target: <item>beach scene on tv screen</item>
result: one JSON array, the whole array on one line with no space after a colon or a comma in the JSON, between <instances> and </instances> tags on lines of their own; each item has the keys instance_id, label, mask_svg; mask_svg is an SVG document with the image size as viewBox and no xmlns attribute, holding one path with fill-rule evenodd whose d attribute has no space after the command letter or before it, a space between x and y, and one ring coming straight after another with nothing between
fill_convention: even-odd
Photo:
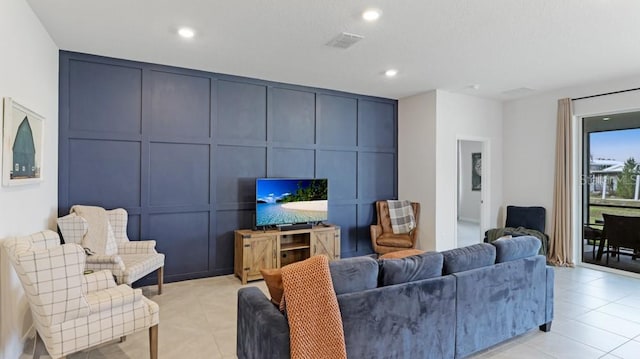
<instances>
[{"instance_id":1,"label":"beach scene on tv screen","mask_svg":"<svg viewBox=\"0 0 640 359\"><path fill-rule=\"evenodd\" d=\"M279 179L277 180L258 180L256 191L256 225L261 226L279 224L317 222L327 220L328 210L328 188L326 179L313 179L299 180Z\"/></svg>"}]
</instances>

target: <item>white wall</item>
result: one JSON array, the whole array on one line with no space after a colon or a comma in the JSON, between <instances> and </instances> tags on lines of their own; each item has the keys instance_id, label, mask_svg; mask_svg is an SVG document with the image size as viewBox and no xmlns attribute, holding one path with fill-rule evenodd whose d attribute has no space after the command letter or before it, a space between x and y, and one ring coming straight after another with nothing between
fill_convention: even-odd
<instances>
[{"instance_id":1,"label":"white wall","mask_svg":"<svg viewBox=\"0 0 640 359\"><path fill-rule=\"evenodd\" d=\"M45 117L45 130L43 182L37 185L13 187L0 187L0 238L16 235L23 235L49 228L54 229L57 209L58 141L58 49L25 0L3 0L0 6L0 33L4 34L0 59L0 97L8 97ZM23 290L3 250L0 259L0 358L12 359L19 357L22 350L24 336L31 326L30 310L23 297Z\"/></svg>"},{"instance_id":2,"label":"white wall","mask_svg":"<svg viewBox=\"0 0 640 359\"><path fill-rule=\"evenodd\" d=\"M458 173L458 219L476 223L480 223L481 217L481 191L472 191L472 153L482 153L482 142L476 141L461 140L459 144L459 155L458 162L459 166Z\"/></svg>"},{"instance_id":3,"label":"white wall","mask_svg":"<svg viewBox=\"0 0 640 359\"><path fill-rule=\"evenodd\" d=\"M562 98L575 98L640 87L640 76L626 78L561 89L536 96L504 103L504 176L503 205L538 205L547 208L547 233L550 232L553 198L553 188L555 168L555 149L557 114L557 101ZM606 113L617 110L621 112L640 108L639 91L585 100L574 101L574 115L580 115ZM579 186L580 176L575 176L576 185Z\"/></svg>"},{"instance_id":4,"label":"white wall","mask_svg":"<svg viewBox=\"0 0 640 359\"><path fill-rule=\"evenodd\" d=\"M430 250L444 250L456 247L457 157L457 141L461 139L486 141L485 156L483 160L483 186L487 186L488 192L483 191L484 213L482 230L494 226L497 221L498 206L502 203L502 108L501 102L437 90L423 94L401 99L399 103L398 123L399 131L399 162L398 173L400 198L415 198L421 202L423 210L421 217L419 248Z\"/></svg>"},{"instance_id":5,"label":"white wall","mask_svg":"<svg viewBox=\"0 0 640 359\"><path fill-rule=\"evenodd\" d=\"M435 229L435 215L436 207L435 192L436 188L435 179L436 152L436 91L426 93L400 99L398 107L398 192L399 198L419 202L421 206L419 230L418 248L429 250L435 250L436 246Z\"/></svg>"},{"instance_id":6,"label":"white wall","mask_svg":"<svg viewBox=\"0 0 640 359\"><path fill-rule=\"evenodd\" d=\"M630 89L639 87L640 76L632 76L621 79L617 79L565 88L528 98L504 103L504 134L505 138L504 173L504 205L539 205L547 208L546 229L547 233L551 233L551 222L553 199L553 178L555 171L555 148L557 113L557 100L563 98L576 98ZM624 93L574 101L574 151L576 155L573 166L574 180L573 197L573 206L574 263L578 263L580 259L581 208L580 195L581 126L578 120L580 116L603 114L614 112L622 112L640 109L640 91Z\"/></svg>"},{"instance_id":7,"label":"white wall","mask_svg":"<svg viewBox=\"0 0 640 359\"><path fill-rule=\"evenodd\" d=\"M498 207L502 200L502 104L498 101L437 90L437 164L436 168L437 178L436 182L437 204L436 223L437 250L446 250L456 247L456 239L457 215L456 206L457 196L456 192L457 164L457 143L458 139L486 141L483 150L483 189L482 193L483 205L483 217L481 221L481 231L494 227L497 221Z\"/></svg>"}]
</instances>

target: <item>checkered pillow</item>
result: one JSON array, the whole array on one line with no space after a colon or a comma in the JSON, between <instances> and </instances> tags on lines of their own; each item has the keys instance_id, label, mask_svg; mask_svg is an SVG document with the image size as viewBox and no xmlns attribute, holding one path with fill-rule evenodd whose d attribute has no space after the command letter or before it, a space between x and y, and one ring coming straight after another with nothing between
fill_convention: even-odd
<instances>
[{"instance_id":1,"label":"checkered pillow","mask_svg":"<svg viewBox=\"0 0 640 359\"><path fill-rule=\"evenodd\" d=\"M72 213L66 216L58 218L57 221L58 227L62 235L63 239L66 243L70 243L81 244L84 236L87 232L88 228L88 224L85 219L81 217L74 213Z\"/></svg>"}]
</instances>

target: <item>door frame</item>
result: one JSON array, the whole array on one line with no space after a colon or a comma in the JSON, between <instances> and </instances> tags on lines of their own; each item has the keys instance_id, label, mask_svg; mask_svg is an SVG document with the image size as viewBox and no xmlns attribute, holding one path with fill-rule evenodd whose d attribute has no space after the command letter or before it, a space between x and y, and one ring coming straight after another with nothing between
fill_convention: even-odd
<instances>
[{"instance_id":1,"label":"door frame","mask_svg":"<svg viewBox=\"0 0 640 359\"><path fill-rule=\"evenodd\" d=\"M454 239L455 247L458 248L458 227L457 223L458 217L459 190L458 186L459 180L459 172L460 164L459 151L460 141L466 141L479 142L483 145L481 154L482 162L481 176L482 180L480 211L480 237L488 229L490 221L490 211L486 210L491 207L491 186L486 184L491 184L491 177L492 159L490 155L491 151L491 139L487 137L476 136L456 135L456 179L455 208Z\"/></svg>"}]
</instances>

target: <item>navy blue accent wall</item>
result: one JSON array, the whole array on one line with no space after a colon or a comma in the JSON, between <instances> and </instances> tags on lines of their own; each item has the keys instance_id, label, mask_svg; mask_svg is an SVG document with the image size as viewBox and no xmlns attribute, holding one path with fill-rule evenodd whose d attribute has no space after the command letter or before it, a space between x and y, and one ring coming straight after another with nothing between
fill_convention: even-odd
<instances>
[{"instance_id":1,"label":"navy blue accent wall","mask_svg":"<svg viewBox=\"0 0 640 359\"><path fill-rule=\"evenodd\" d=\"M59 177L59 216L66 215L73 204L99 205L107 208L124 207L129 213L128 235L132 240L156 239L158 250L166 254L165 278L171 281L233 273L234 229L252 227L255 207L255 177L316 177L329 179L330 221L342 227L342 257L372 253L368 228L375 220L374 200L397 198L397 101L393 100L226 75L61 51L60 56ZM152 276L142 282L153 283Z\"/></svg>"}]
</instances>

